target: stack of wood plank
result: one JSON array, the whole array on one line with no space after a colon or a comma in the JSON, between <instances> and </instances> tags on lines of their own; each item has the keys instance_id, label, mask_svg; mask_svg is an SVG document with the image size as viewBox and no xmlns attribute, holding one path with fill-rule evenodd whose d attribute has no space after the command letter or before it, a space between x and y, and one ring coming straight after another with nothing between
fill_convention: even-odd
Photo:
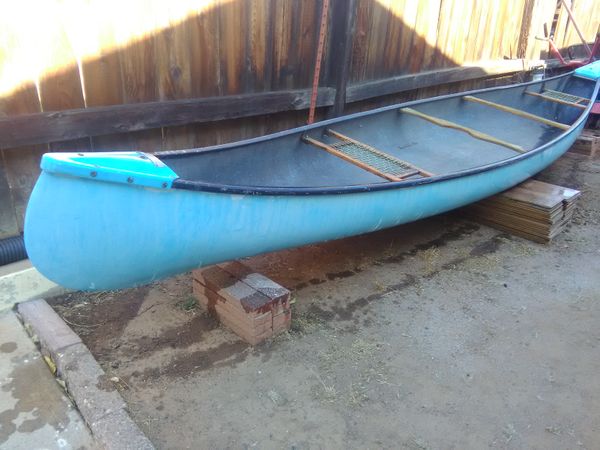
<instances>
[{"instance_id":1,"label":"stack of wood plank","mask_svg":"<svg viewBox=\"0 0 600 450\"><path fill-rule=\"evenodd\" d=\"M576 202L580 195L579 191L535 180L529 180L500 194L493 196L467 207L465 211L468 217L478 222L537 242L546 243L550 241L564 229L572 218Z\"/></svg>"},{"instance_id":2,"label":"stack of wood plank","mask_svg":"<svg viewBox=\"0 0 600 450\"><path fill-rule=\"evenodd\" d=\"M577 139L569 151L585 155L587 156L594 157L598 154L600 154L600 129L593 129L586 128L582 132Z\"/></svg>"}]
</instances>

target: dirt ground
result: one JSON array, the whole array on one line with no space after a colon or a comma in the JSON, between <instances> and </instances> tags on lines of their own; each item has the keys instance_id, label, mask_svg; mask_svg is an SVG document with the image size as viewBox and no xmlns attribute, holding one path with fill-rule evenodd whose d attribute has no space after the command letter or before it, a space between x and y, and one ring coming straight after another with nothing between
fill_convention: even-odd
<instances>
[{"instance_id":1,"label":"dirt ground","mask_svg":"<svg viewBox=\"0 0 600 450\"><path fill-rule=\"evenodd\" d=\"M540 245L462 219L458 212L368 235L249 259L245 263L294 291L293 330L253 349L199 309L193 300L189 275L126 291L67 295L54 301L54 307L80 335L109 375L120 378L118 385L136 421L158 448L307 449L359 449L392 448L425 449L535 448L542 449L600 449L600 233L600 162L575 155L564 157L538 178L584 191L572 225L550 245Z\"/></svg>"}]
</instances>

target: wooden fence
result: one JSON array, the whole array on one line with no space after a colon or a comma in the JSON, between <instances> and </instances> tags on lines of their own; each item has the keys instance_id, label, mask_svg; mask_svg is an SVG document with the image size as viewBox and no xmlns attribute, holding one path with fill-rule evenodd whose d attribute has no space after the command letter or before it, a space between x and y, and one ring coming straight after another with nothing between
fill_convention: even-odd
<instances>
[{"instance_id":1,"label":"wooden fence","mask_svg":"<svg viewBox=\"0 0 600 450\"><path fill-rule=\"evenodd\" d=\"M104 0L23 0L4 10L0 18L0 149L0 238L22 231L25 205L38 173L39 158L42 152L68 150L94 151L136 149L150 152L170 148L189 148L226 142L300 125L306 121L317 43L322 0ZM490 77L505 77L528 68L548 47L533 37L543 34L543 23L552 24L557 0L331 0L327 38L319 92L320 117L397 100L399 91L413 97L490 83ZM600 18L600 3L593 0L573 0L573 12L590 41ZM561 13L555 37L561 46L577 42L571 26Z\"/></svg>"}]
</instances>

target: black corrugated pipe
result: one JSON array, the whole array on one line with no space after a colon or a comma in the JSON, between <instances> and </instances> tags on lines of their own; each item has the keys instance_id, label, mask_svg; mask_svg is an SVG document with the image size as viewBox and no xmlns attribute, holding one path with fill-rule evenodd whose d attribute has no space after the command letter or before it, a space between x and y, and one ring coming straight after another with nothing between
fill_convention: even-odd
<instances>
[{"instance_id":1,"label":"black corrugated pipe","mask_svg":"<svg viewBox=\"0 0 600 450\"><path fill-rule=\"evenodd\" d=\"M23 236L17 236L0 240L0 266L25 259L27 258L27 254L25 248Z\"/></svg>"}]
</instances>

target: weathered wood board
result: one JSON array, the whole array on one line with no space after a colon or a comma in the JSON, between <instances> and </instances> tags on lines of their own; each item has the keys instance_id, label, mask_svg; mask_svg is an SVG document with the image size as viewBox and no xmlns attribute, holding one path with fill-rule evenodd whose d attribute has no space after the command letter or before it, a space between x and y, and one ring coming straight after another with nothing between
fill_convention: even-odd
<instances>
[{"instance_id":1,"label":"weathered wood board","mask_svg":"<svg viewBox=\"0 0 600 450\"><path fill-rule=\"evenodd\" d=\"M531 240L545 243L550 241L566 228L572 217L577 200L581 195L580 191L559 186L531 179L509 190L476 203L463 209L466 216L476 221Z\"/></svg>"}]
</instances>

